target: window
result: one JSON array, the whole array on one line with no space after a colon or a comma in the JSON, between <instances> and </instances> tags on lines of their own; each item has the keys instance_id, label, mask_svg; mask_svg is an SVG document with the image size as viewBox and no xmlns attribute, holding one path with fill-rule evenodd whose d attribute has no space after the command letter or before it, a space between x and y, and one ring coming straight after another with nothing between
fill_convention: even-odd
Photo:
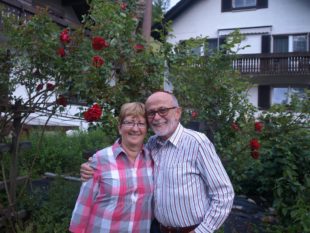
<instances>
[{"instance_id":1,"label":"window","mask_svg":"<svg viewBox=\"0 0 310 233\"><path fill-rule=\"evenodd\" d=\"M209 39L207 40L208 42L208 53L209 55L214 53L218 48L218 39Z\"/></svg>"},{"instance_id":2,"label":"window","mask_svg":"<svg viewBox=\"0 0 310 233\"><path fill-rule=\"evenodd\" d=\"M290 103L293 96L295 96L301 99L302 99L306 98L305 91L305 89L300 87L275 87L273 88L272 89L272 98L271 100L272 104L288 104Z\"/></svg>"},{"instance_id":3,"label":"window","mask_svg":"<svg viewBox=\"0 0 310 233\"><path fill-rule=\"evenodd\" d=\"M241 8L252 7L256 7L257 1L255 0L232 0L232 8Z\"/></svg>"},{"instance_id":4,"label":"window","mask_svg":"<svg viewBox=\"0 0 310 233\"><path fill-rule=\"evenodd\" d=\"M281 36L283 35L279 36L274 36L273 43L273 52L276 53L287 53L289 49L288 45L289 37L286 35Z\"/></svg>"},{"instance_id":5,"label":"window","mask_svg":"<svg viewBox=\"0 0 310 233\"><path fill-rule=\"evenodd\" d=\"M298 52L306 52L307 50L308 36L305 34L302 34L298 35L277 35L273 36L273 52L276 53Z\"/></svg>"},{"instance_id":6,"label":"window","mask_svg":"<svg viewBox=\"0 0 310 233\"><path fill-rule=\"evenodd\" d=\"M198 46L198 47L191 49L191 53L196 55L201 56L203 55L203 46Z\"/></svg>"},{"instance_id":7,"label":"window","mask_svg":"<svg viewBox=\"0 0 310 233\"><path fill-rule=\"evenodd\" d=\"M253 8L255 9L266 8L268 7L268 0L222 0L222 12L229 12L229 11Z\"/></svg>"},{"instance_id":8,"label":"window","mask_svg":"<svg viewBox=\"0 0 310 233\"><path fill-rule=\"evenodd\" d=\"M293 52L303 52L307 51L307 35L294 35L293 38Z\"/></svg>"}]
</instances>

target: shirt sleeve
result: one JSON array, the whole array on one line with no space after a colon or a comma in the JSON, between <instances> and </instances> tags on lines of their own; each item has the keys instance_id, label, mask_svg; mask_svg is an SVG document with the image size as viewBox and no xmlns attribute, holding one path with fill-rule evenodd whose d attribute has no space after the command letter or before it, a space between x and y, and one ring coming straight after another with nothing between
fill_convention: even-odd
<instances>
[{"instance_id":1,"label":"shirt sleeve","mask_svg":"<svg viewBox=\"0 0 310 233\"><path fill-rule=\"evenodd\" d=\"M210 200L210 205L206 212L202 223L195 229L195 233L212 233L221 226L228 216L231 210L233 202L234 196L234 192L233 187L229 178L216 152L213 144L206 138L200 146L198 156L197 165L204 180L206 184Z\"/></svg>"},{"instance_id":2,"label":"shirt sleeve","mask_svg":"<svg viewBox=\"0 0 310 233\"><path fill-rule=\"evenodd\" d=\"M79 195L76 202L75 207L72 214L69 230L74 233L85 233L89 223L89 220L92 209L93 204L98 192L99 188L99 175L98 170L95 170L95 172L93 178L88 180L87 182L83 182L81 186ZM98 163L98 159L94 155L91 164L92 168L96 168Z\"/></svg>"}]
</instances>

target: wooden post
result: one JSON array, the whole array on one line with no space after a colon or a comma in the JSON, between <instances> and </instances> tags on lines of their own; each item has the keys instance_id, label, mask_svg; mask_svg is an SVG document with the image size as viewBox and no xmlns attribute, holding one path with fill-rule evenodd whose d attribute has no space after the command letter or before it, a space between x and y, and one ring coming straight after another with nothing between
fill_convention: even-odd
<instances>
[{"instance_id":1,"label":"wooden post","mask_svg":"<svg viewBox=\"0 0 310 233\"><path fill-rule=\"evenodd\" d=\"M18 160L19 146L20 134L22 127L22 122L21 124L22 119L21 112L21 101L19 100L20 101L16 101L14 108L13 127L13 132L11 148L11 153L12 159L11 157L10 173L9 182L10 180L10 185L9 192L12 203L14 205L16 201L16 181L18 174Z\"/></svg>"},{"instance_id":2,"label":"wooden post","mask_svg":"<svg viewBox=\"0 0 310 233\"><path fill-rule=\"evenodd\" d=\"M145 39L148 43L150 41L151 33L152 15L152 0L145 0L146 4L145 5L144 15L142 28L142 32Z\"/></svg>"}]
</instances>

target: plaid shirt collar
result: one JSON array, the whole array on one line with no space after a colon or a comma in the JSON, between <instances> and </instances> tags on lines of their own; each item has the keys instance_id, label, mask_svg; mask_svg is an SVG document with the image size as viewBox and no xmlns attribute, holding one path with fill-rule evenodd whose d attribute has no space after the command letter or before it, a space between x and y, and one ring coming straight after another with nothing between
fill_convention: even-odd
<instances>
[{"instance_id":1,"label":"plaid shirt collar","mask_svg":"<svg viewBox=\"0 0 310 233\"><path fill-rule=\"evenodd\" d=\"M118 156L125 155L126 155L126 153L122 147L121 142L121 138L118 138L114 143L112 146L113 156L114 154L115 160ZM140 155L145 156L146 153L148 152L143 143L140 153Z\"/></svg>"}]
</instances>

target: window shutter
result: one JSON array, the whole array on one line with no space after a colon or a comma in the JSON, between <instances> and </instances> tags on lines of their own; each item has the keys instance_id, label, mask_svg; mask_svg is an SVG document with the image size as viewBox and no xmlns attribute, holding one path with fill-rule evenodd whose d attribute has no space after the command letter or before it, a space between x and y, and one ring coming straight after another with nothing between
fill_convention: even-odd
<instances>
[{"instance_id":1,"label":"window shutter","mask_svg":"<svg viewBox=\"0 0 310 233\"><path fill-rule=\"evenodd\" d=\"M265 53L270 53L271 37L270 35L262 35L261 52L267 54Z\"/></svg>"},{"instance_id":2,"label":"window shutter","mask_svg":"<svg viewBox=\"0 0 310 233\"><path fill-rule=\"evenodd\" d=\"M228 52L226 50L226 49L221 48L222 45L225 44L226 36L221 36L219 39L219 50L223 52L224 53Z\"/></svg>"},{"instance_id":3,"label":"window shutter","mask_svg":"<svg viewBox=\"0 0 310 233\"><path fill-rule=\"evenodd\" d=\"M308 33L308 50L306 51L310 52L310 33Z\"/></svg>"},{"instance_id":4,"label":"window shutter","mask_svg":"<svg viewBox=\"0 0 310 233\"><path fill-rule=\"evenodd\" d=\"M226 36L220 36L219 41L219 45L225 44Z\"/></svg>"},{"instance_id":5,"label":"window shutter","mask_svg":"<svg viewBox=\"0 0 310 233\"><path fill-rule=\"evenodd\" d=\"M231 11L232 7L232 0L222 0L222 12L224 12Z\"/></svg>"},{"instance_id":6,"label":"window shutter","mask_svg":"<svg viewBox=\"0 0 310 233\"><path fill-rule=\"evenodd\" d=\"M259 109L269 109L270 107L270 95L271 90L270 86L266 85L260 85L262 86L258 86L258 105Z\"/></svg>"},{"instance_id":7,"label":"window shutter","mask_svg":"<svg viewBox=\"0 0 310 233\"><path fill-rule=\"evenodd\" d=\"M257 8L268 8L268 0L257 0Z\"/></svg>"}]
</instances>

